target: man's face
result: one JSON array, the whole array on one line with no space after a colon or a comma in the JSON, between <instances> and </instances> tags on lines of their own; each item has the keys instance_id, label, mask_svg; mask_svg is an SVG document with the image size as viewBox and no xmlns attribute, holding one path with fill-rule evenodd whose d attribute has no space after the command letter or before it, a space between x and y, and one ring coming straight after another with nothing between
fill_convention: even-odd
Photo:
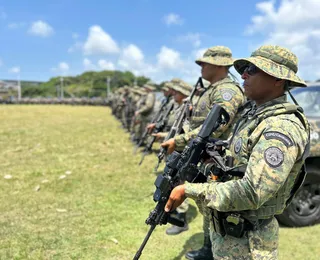
<instances>
[{"instance_id":1,"label":"man's face","mask_svg":"<svg viewBox=\"0 0 320 260\"><path fill-rule=\"evenodd\" d=\"M248 99L256 101L258 103L262 103L259 101L264 100L266 100L267 97L271 96L275 89L276 78L273 77L267 74L252 64L248 64L250 65L247 67L242 75L242 79L244 80L243 85L244 89L244 93Z\"/></svg>"},{"instance_id":2,"label":"man's face","mask_svg":"<svg viewBox=\"0 0 320 260\"><path fill-rule=\"evenodd\" d=\"M210 81L214 76L216 74L217 66L211 64L205 63L202 62L200 65L201 66L201 70L202 78L204 78L206 80Z\"/></svg>"},{"instance_id":3,"label":"man's face","mask_svg":"<svg viewBox=\"0 0 320 260\"><path fill-rule=\"evenodd\" d=\"M187 97L181 93L177 91L175 91L174 98L175 102L179 103L180 104L183 100L183 99Z\"/></svg>"}]
</instances>

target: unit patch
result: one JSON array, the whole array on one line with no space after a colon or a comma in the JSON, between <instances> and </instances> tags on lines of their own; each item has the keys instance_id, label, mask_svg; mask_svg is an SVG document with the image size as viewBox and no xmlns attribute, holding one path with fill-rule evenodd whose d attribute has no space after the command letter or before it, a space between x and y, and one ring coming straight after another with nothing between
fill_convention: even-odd
<instances>
[{"instance_id":1,"label":"unit patch","mask_svg":"<svg viewBox=\"0 0 320 260\"><path fill-rule=\"evenodd\" d=\"M266 140L273 139L279 140L279 141L283 142L286 146L287 147L293 146L294 143L293 142L288 136L276 131L271 131L263 134Z\"/></svg>"},{"instance_id":2,"label":"unit patch","mask_svg":"<svg viewBox=\"0 0 320 260\"><path fill-rule=\"evenodd\" d=\"M234 147L234 151L237 155L241 150L242 146L242 138L240 137L235 143Z\"/></svg>"},{"instance_id":3,"label":"unit patch","mask_svg":"<svg viewBox=\"0 0 320 260\"><path fill-rule=\"evenodd\" d=\"M264 158L266 162L270 167L275 168L279 167L283 162L284 160L284 155L282 151L277 147L270 147L266 149L264 153Z\"/></svg>"},{"instance_id":4,"label":"unit patch","mask_svg":"<svg viewBox=\"0 0 320 260\"><path fill-rule=\"evenodd\" d=\"M201 106L200 104L200 109L203 110L205 110L206 106L206 101L202 101Z\"/></svg>"},{"instance_id":5,"label":"unit patch","mask_svg":"<svg viewBox=\"0 0 320 260\"><path fill-rule=\"evenodd\" d=\"M228 90L224 89L226 90L221 90L221 95L223 100L228 101L230 101L234 95L235 94L234 91L230 90L226 89Z\"/></svg>"}]
</instances>

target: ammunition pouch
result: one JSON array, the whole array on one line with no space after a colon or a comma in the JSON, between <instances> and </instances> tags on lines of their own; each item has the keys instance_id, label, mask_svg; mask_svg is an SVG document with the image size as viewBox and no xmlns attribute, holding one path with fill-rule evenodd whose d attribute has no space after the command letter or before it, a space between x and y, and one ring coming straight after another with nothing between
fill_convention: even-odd
<instances>
[{"instance_id":1,"label":"ammunition pouch","mask_svg":"<svg viewBox=\"0 0 320 260\"><path fill-rule=\"evenodd\" d=\"M226 235L232 236L237 238L241 238L246 235L248 231L253 231L257 230L262 227L268 225L272 221L273 217L266 219L258 219L255 221L250 221L244 218L238 213L224 213L213 210L212 213L213 224L215 232L219 234L224 237Z\"/></svg>"}]
</instances>

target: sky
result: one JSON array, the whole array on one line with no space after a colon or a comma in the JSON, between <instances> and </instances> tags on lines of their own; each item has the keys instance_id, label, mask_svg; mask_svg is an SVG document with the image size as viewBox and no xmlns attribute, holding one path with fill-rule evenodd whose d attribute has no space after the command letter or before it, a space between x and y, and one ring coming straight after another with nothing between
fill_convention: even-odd
<instances>
[{"instance_id":1,"label":"sky","mask_svg":"<svg viewBox=\"0 0 320 260\"><path fill-rule=\"evenodd\" d=\"M178 0L118 0L114 1L102 0L87 1L81 0L30 0L26 1L16 0L5 1L0 0L0 79L16 79L40 81L46 81L55 76L76 76L86 71L117 70L124 71L128 70L139 76L147 76L157 83L177 77L194 84L200 75L200 68L194 61L203 54L206 49L212 46L221 45L229 47L232 51L234 58L248 57L255 49L264 44L274 44L287 47L297 55L299 60L299 76L306 80L315 80L320 78L320 0L273 0L269 1L251 0L242 1L234 0L225 1L205 0L194 1Z\"/></svg>"}]
</instances>

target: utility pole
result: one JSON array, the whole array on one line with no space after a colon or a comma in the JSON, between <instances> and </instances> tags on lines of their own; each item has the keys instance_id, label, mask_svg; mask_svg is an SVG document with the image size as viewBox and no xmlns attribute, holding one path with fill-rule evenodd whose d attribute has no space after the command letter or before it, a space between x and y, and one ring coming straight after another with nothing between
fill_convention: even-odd
<instances>
[{"instance_id":1,"label":"utility pole","mask_svg":"<svg viewBox=\"0 0 320 260\"><path fill-rule=\"evenodd\" d=\"M61 91L60 96L62 100L64 97L63 81L63 77L60 77L60 89Z\"/></svg>"},{"instance_id":2,"label":"utility pole","mask_svg":"<svg viewBox=\"0 0 320 260\"><path fill-rule=\"evenodd\" d=\"M107 84L107 96L111 95L110 94L110 86L111 78L109 77L107 77L107 82L106 80Z\"/></svg>"},{"instance_id":3,"label":"utility pole","mask_svg":"<svg viewBox=\"0 0 320 260\"><path fill-rule=\"evenodd\" d=\"M20 76L20 72L17 77L17 83L18 97L18 101L22 100L21 99L21 87Z\"/></svg>"},{"instance_id":4,"label":"utility pole","mask_svg":"<svg viewBox=\"0 0 320 260\"><path fill-rule=\"evenodd\" d=\"M56 85L57 98L59 98L60 95L59 84Z\"/></svg>"}]
</instances>

